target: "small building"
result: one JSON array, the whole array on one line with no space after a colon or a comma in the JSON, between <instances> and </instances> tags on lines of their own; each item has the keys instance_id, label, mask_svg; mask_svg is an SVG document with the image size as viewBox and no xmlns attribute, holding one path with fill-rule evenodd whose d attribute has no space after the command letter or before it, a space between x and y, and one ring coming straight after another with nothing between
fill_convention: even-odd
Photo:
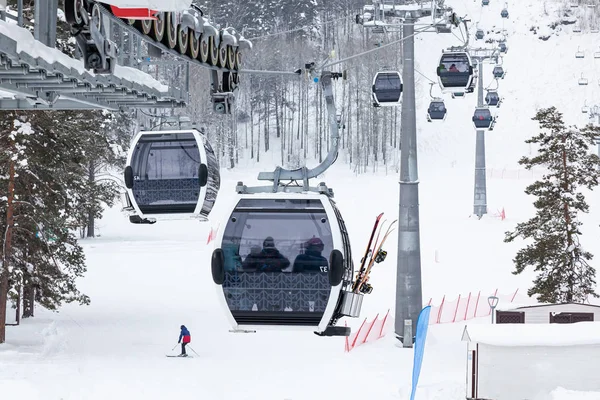
<instances>
[{"instance_id":1,"label":"small building","mask_svg":"<svg viewBox=\"0 0 600 400\"><path fill-rule=\"evenodd\" d=\"M535 324L562 323L571 323L587 321L600 321L600 306L596 305L576 303L562 303L558 304L542 304L526 306L514 308L507 308L507 307L496 309L495 316L495 320L497 324L512 324L516 323Z\"/></svg>"},{"instance_id":2,"label":"small building","mask_svg":"<svg viewBox=\"0 0 600 400\"><path fill-rule=\"evenodd\" d=\"M510 400L543 399L549 398L549 394L559 387L569 390L598 392L600 397L600 380L597 375L600 368L600 322L582 322L575 324L478 324L466 325L461 339L467 343L467 377L466 400Z\"/></svg>"}]
</instances>

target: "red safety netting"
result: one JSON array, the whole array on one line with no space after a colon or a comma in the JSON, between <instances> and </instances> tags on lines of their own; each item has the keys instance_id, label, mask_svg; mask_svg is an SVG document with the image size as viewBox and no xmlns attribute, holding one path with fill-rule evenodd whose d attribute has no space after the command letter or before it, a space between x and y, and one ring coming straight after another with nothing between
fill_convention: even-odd
<instances>
[{"instance_id":1,"label":"red safety netting","mask_svg":"<svg viewBox=\"0 0 600 400\"><path fill-rule=\"evenodd\" d=\"M439 305L433 305L431 298L428 304L432 306L430 317L430 324L453 323L491 315L492 310L488 302L488 297L493 296L498 297L498 302L496 307L503 307L509 304L527 305L532 304L537 304L536 300L519 293L519 288L510 294L499 294L497 289L490 293L481 291L475 292L471 292L466 295L459 295L456 299L449 301L445 295Z\"/></svg>"},{"instance_id":2,"label":"red safety netting","mask_svg":"<svg viewBox=\"0 0 600 400\"><path fill-rule=\"evenodd\" d=\"M378 313L371 322L367 322L367 317L363 322L359 328L348 337L346 337L345 344L345 351L348 352L354 348L368 342L372 342L384 337L389 327L392 326L392 318L389 314L389 309L384 317L380 318Z\"/></svg>"}]
</instances>

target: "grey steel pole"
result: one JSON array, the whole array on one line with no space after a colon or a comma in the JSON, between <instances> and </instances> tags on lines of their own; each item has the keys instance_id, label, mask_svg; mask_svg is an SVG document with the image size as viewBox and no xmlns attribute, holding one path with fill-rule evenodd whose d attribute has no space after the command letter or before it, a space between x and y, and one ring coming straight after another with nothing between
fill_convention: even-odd
<instances>
[{"instance_id":1,"label":"grey steel pole","mask_svg":"<svg viewBox=\"0 0 600 400\"><path fill-rule=\"evenodd\" d=\"M402 32L405 39L403 43L403 86L404 90L402 103L401 126L401 169L400 174L398 248L396 294L395 323L395 332L402 340L404 347L412 347L413 331L416 327L418 316L422 308L422 295L419 214L418 177L416 125L414 47L414 19L407 19L404 23Z\"/></svg>"},{"instance_id":2,"label":"grey steel pole","mask_svg":"<svg viewBox=\"0 0 600 400\"><path fill-rule=\"evenodd\" d=\"M476 130L476 144L475 167L474 198L474 214L480 218L485 214L487 214L487 199L486 176L486 165L485 142L485 130ZM478 59L478 96L477 107L481 107L484 105L483 94L483 59Z\"/></svg>"},{"instance_id":3,"label":"grey steel pole","mask_svg":"<svg viewBox=\"0 0 600 400\"><path fill-rule=\"evenodd\" d=\"M34 7L34 17L35 19L34 34L35 39L47 46L54 48L56 40L57 20L58 0L36 0Z\"/></svg>"}]
</instances>

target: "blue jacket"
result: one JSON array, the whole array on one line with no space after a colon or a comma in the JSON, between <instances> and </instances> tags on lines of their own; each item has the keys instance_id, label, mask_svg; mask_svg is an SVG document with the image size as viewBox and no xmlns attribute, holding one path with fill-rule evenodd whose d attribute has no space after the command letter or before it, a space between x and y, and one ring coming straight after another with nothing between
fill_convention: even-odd
<instances>
[{"instance_id":1,"label":"blue jacket","mask_svg":"<svg viewBox=\"0 0 600 400\"><path fill-rule=\"evenodd\" d=\"M179 336L178 343L181 342L182 339L184 339L184 342L189 342L191 337L189 330L184 326L182 326L180 335Z\"/></svg>"}]
</instances>

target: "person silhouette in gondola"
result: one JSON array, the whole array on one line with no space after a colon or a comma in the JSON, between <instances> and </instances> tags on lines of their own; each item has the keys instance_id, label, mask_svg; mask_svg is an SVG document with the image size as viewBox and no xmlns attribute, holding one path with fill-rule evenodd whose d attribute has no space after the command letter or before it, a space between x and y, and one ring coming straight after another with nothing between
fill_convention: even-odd
<instances>
[{"instance_id":1,"label":"person silhouette in gondola","mask_svg":"<svg viewBox=\"0 0 600 400\"><path fill-rule=\"evenodd\" d=\"M290 261L282 254L279 251L275 246L275 242L273 238L269 236L263 242L263 248L258 254L249 254L244 261L244 269L252 269L261 272L280 272L290 265Z\"/></svg>"},{"instance_id":2,"label":"person silhouette in gondola","mask_svg":"<svg viewBox=\"0 0 600 400\"><path fill-rule=\"evenodd\" d=\"M329 264L327 259L321 254L324 248L324 244L320 238L314 237L305 242L305 251L303 254L299 254L296 258L293 265L293 272L298 273L306 272L311 273L327 273Z\"/></svg>"},{"instance_id":3,"label":"person silhouette in gondola","mask_svg":"<svg viewBox=\"0 0 600 400\"><path fill-rule=\"evenodd\" d=\"M456 64L453 63L450 67L449 70L449 72L460 72L456 65Z\"/></svg>"}]
</instances>

